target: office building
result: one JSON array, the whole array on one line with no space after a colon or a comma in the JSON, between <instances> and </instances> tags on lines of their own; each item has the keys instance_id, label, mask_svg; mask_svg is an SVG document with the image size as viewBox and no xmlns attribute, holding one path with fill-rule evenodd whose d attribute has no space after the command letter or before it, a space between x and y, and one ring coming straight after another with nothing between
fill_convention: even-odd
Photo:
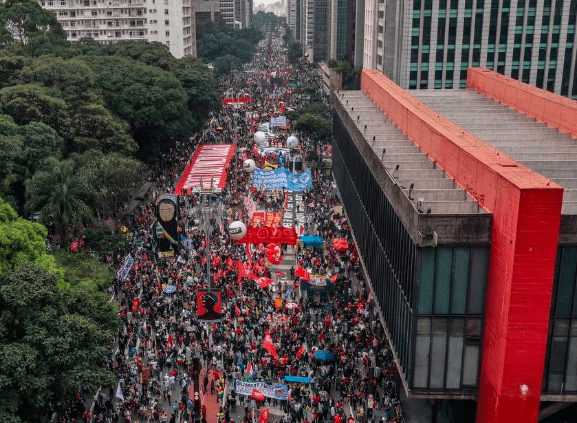
<instances>
[{"instance_id":1,"label":"office building","mask_svg":"<svg viewBox=\"0 0 577 423\"><path fill-rule=\"evenodd\" d=\"M220 18L220 4L219 0L194 0L194 6L196 18L197 26L198 23L210 20L215 21Z\"/></svg>"},{"instance_id":2,"label":"office building","mask_svg":"<svg viewBox=\"0 0 577 423\"><path fill-rule=\"evenodd\" d=\"M577 15L577 0L386 0L366 0L364 39L364 68L377 69L405 89L461 88L466 86L468 67L486 67L494 71L540 88L571 98L577 98L575 30Z\"/></svg>"},{"instance_id":3,"label":"office building","mask_svg":"<svg viewBox=\"0 0 577 423\"><path fill-rule=\"evenodd\" d=\"M55 13L59 22L68 35L68 40L73 42L85 37L89 37L102 44L109 44L125 40L139 40L158 41L168 46L172 54L178 58L190 55L196 56L196 43L194 11L189 0L152 0L151 4L143 0L40 0L42 7Z\"/></svg>"},{"instance_id":4,"label":"office building","mask_svg":"<svg viewBox=\"0 0 577 423\"><path fill-rule=\"evenodd\" d=\"M470 68L465 90L404 90L377 70L363 70L360 91L342 91L333 93L334 114L333 173L351 224L371 290L374 294L401 377L403 387L409 397L435 399L435 404L453 410L476 402L476 413L453 413L454 422L499 423L533 423L577 398L577 138L577 103L483 68Z\"/></svg>"}]
</instances>

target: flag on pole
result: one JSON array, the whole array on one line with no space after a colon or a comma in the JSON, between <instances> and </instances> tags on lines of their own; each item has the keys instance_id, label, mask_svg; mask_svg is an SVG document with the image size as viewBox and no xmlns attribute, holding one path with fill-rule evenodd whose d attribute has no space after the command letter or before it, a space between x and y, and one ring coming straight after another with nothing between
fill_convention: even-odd
<instances>
[{"instance_id":1,"label":"flag on pole","mask_svg":"<svg viewBox=\"0 0 577 423\"><path fill-rule=\"evenodd\" d=\"M247 373L251 376L252 376L253 370L252 364L251 361L249 361L246 368Z\"/></svg>"},{"instance_id":2,"label":"flag on pole","mask_svg":"<svg viewBox=\"0 0 577 423\"><path fill-rule=\"evenodd\" d=\"M269 420L270 412L270 408L265 408L267 409L262 409L260 412L259 423L267 423Z\"/></svg>"},{"instance_id":3,"label":"flag on pole","mask_svg":"<svg viewBox=\"0 0 577 423\"><path fill-rule=\"evenodd\" d=\"M124 402L124 398L120 383L119 381L117 388L115 397L118 398L123 402Z\"/></svg>"},{"instance_id":4,"label":"flag on pole","mask_svg":"<svg viewBox=\"0 0 577 423\"><path fill-rule=\"evenodd\" d=\"M300 359L302 355L304 352L304 344L301 344L300 348L299 349L296 354L297 359Z\"/></svg>"},{"instance_id":5,"label":"flag on pole","mask_svg":"<svg viewBox=\"0 0 577 423\"><path fill-rule=\"evenodd\" d=\"M266 333L262 346L265 350L266 349L273 358L277 359L278 357L276 350L272 341L272 338L269 331L267 329Z\"/></svg>"}]
</instances>

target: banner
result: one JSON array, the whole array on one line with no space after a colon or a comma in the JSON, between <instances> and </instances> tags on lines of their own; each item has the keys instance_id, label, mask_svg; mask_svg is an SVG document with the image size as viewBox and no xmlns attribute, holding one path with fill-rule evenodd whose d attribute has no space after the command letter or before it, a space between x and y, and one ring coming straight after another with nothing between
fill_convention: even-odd
<instances>
[{"instance_id":1,"label":"banner","mask_svg":"<svg viewBox=\"0 0 577 423\"><path fill-rule=\"evenodd\" d=\"M285 126L287 125L287 121L286 116L279 116L277 117L271 117L271 126Z\"/></svg>"},{"instance_id":2,"label":"banner","mask_svg":"<svg viewBox=\"0 0 577 423\"><path fill-rule=\"evenodd\" d=\"M117 274L118 279L122 281L127 279L129 271L130 271L134 260L130 253L126 256L123 265L118 271Z\"/></svg>"},{"instance_id":3,"label":"banner","mask_svg":"<svg viewBox=\"0 0 577 423\"><path fill-rule=\"evenodd\" d=\"M207 322L213 322L222 320L222 294L220 291L198 290L197 293L197 316L199 320Z\"/></svg>"},{"instance_id":4,"label":"banner","mask_svg":"<svg viewBox=\"0 0 577 423\"><path fill-rule=\"evenodd\" d=\"M280 225L282 221L282 213L278 212L253 212L251 219L251 225L255 227L262 226L260 225L269 227L275 225Z\"/></svg>"},{"instance_id":5,"label":"banner","mask_svg":"<svg viewBox=\"0 0 577 423\"><path fill-rule=\"evenodd\" d=\"M255 388L262 393L266 397L267 397L279 400L287 400L288 396L288 387L285 385L270 385L263 382L245 382L237 380L235 383L236 393L240 395L250 396Z\"/></svg>"},{"instance_id":6,"label":"banner","mask_svg":"<svg viewBox=\"0 0 577 423\"><path fill-rule=\"evenodd\" d=\"M304 191L312 187L312 179L310 170L308 169L301 174L296 174L291 172L285 168L281 168L273 170L267 171L259 169L255 169L253 176L253 186L266 189L285 189L289 191Z\"/></svg>"},{"instance_id":7,"label":"banner","mask_svg":"<svg viewBox=\"0 0 577 423\"><path fill-rule=\"evenodd\" d=\"M253 218L252 217L256 210L256 205L253 200L250 196L244 198L244 204L247 210L247 215L248 213L249 218Z\"/></svg>"},{"instance_id":8,"label":"banner","mask_svg":"<svg viewBox=\"0 0 577 423\"><path fill-rule=\"evenodd\" d=\"M296 245L297 239L296 230L292 227L268 227L247 227L247 234L237 242L239 243L258 244L272 242L281 244Z\"/></svg>"}]
</instances>

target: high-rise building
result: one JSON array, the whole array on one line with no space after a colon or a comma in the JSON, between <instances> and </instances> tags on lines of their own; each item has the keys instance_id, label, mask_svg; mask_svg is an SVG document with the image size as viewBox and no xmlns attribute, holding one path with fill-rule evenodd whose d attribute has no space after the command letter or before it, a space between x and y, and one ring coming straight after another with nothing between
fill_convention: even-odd
<instances>
[{"instance_id":1,"label":"high-rise building","mask_svg":"<svg viewBox=\"0 0 577 423\"><path fill-rule=\"evenodd\" d=\"M220 4L219 0L194 0L194 6L197 24L204 21L210 20L214 21L218 19L220 15Z\"/></svg>"},{"instance_id":2,"label":"high-rise building","mask_svg":"<svg viewBox=\"0 0 577 423\"><path fill-rule=\"evenodd\" d=\"M168 46L172 54L178 58L190 55L196 56L196 28L193 8L190 0L152 0L152 4L147 4L145 0L39 0L42 7L55 13L58 20L67 34L69 41L76 41L84 37L89 37L102 44L109 44L125 40L141 40L158 41Z\"/></svg>"},{"instance_id":3,"label":"high-rise building","mask_svg":"<svg viewBox=\"0 0 577 423\"><path fill-rule=\"evenodd\" d=\"M331 35L330 16L331 8L330 10L331 0L313 0L313 46L312 44L313 52L313 57L315 61L328 61L329 57L330 43Z\"/></svg>"},{"instance_id":4,"label":"high-rise building","mask_svg":"<svg viewBox=\"0 0 577 423\"><path fill-rule=\"evenodd\" d=\"M331 0L330 21L330 47L329 60L334 60L338 61L347 60L352 63L353 59L356 39L355 35L356 17L356 0Z\"/></svg>"},{"instance_id":5,"label":"high-rise building","mask_svg":"<svg viewBox=\"0 0 577 423\"><path fill-rule=\"evenodd\" d=\"M466 86L468 67L484 67L537 87L571 98L577 98L576 44L575 33L577 14L577 0L366 0L364 39L364 68L378 69L402 87L411 89L462 88Z\"/></svg>"},{"instance_id":6,"label":"high-rise building","mask_svg":"<svg viewBox=\"0 0 577 423\"><path fill-rule=\"evenodd\" d=\"M172 54L178 58L191 55L196 56L196 18L193 12L194 8L194 0L154 0L153 8L148 9L148 40L160 42L168 46Z\"/></svg>"}]
</instances>

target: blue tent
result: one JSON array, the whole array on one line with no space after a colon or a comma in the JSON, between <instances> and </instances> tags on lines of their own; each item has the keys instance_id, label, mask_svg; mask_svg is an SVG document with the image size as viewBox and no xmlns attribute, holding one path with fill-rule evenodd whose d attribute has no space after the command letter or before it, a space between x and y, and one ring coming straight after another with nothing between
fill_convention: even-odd
<instances>
[{"instance_id":1,"label":"blue tent","mask_svg":"<svg viewBox=\"0 0 577 423\"><path fill-rule=\"evenodd\" d=\"M285 376L284 381L290 383L310 383L311 381L311 379L307 377L286 376Z\"/></svg>"},{"instance_id":2,"label":"blue tent","mask_svg":"<svg viewBox=\"0 0 577 423\"><path fill-rule=\"evenodd\" d=\"M325 350L318 350L314 355L314 356L317 360L326 361L330 361L335 359L335 355L329 351Z\"/></svg>"},{"instance_id":3,"label":"blue tent","mask_svg":"<svg viewBox=\"0 0 577 423\"><path fill-rule=\"evenodd\" d=\"M320 236L316 235L305 235L301 237L302 242L307 246L314 247L322 247L323 243L323 239Z\"/></svg>"}]
</instances>

